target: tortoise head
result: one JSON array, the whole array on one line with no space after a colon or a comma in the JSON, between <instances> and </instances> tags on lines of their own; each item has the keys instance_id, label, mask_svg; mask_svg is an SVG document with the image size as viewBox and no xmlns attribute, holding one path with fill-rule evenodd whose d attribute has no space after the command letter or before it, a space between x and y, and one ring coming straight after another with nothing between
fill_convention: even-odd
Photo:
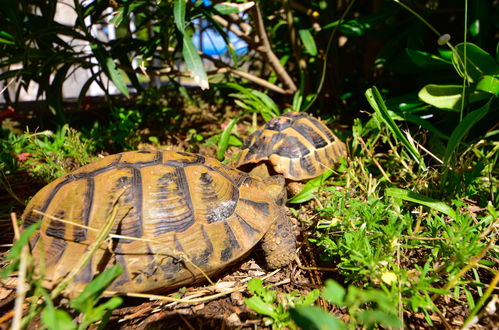
<instances>
[{"instance_id":1,"label":"tortoise head","mask_svg":"<svg viewBox=\"0 0 499 330\"><path fill-rule=\"evenodd\" d=\"M284 206L287 199L287 192L285 186L285 178L281 175L274 175L263 178L264 186L265 191L270 195L277 205Z\"/></svg>"}]
</instances>

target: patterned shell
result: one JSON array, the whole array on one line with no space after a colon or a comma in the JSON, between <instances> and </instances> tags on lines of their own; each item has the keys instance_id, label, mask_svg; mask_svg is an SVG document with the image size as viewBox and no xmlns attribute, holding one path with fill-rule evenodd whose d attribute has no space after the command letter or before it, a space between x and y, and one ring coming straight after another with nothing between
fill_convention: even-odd
<instances>
[{"instance_id":1,"label":"patterned shell","mask_svg":"<svg viewBox=\"0 0 499 330\"><path fill-rule=\"evenodd\" d=\"M104 242L77 278L73 287L79 288L104 269L119 262L126 270L112 285L110 289L131 292L143 292L158 291L192 283L204 277L199 268L209 276L241 257L258 242L269 228L280 209L266 192L264 181L228 167L213 159L195 154L172 152L149 152L137 151L112 155L85 166L51 183L38 192L29 203L23 216L24 228L42 219L41 230L32 237L30 244L36 259L44 257L48 283L66 276L86 252L111 214L118 211L111 233L126 236L128 238L113 238L111 243Z\"/></svg>"},{"instance_id":2,"label":"patterned shell","mask_svg":"<svg viewBox=\"0 0 499 330\"><path fill-rule=\"evenodd\" d=\"M346 147L327 127L318 120L306 113L294 112L288 112L267 122L263 128L256 131L244 142L240 156L236 165L237 168L247 168L263 162L270 162L275 172L282 174L285 178L295 181L307 180L321 175L326 169L331 168L339 158L346 156Z\"/></svg>"}]
</instances>

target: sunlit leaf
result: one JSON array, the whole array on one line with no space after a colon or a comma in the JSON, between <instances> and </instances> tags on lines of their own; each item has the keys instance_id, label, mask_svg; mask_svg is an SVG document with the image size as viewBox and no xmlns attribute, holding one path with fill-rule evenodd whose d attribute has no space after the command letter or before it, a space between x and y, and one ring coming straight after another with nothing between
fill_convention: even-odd
<instances>
[{"instance_id":1,"label":"sunlit leaf","mask_svg":"<svg viewBox=\"0 0 499 330\"><path fill-rule=\"evenodd\" d=\"M480 77L484 75L493 75L499 73L499 66L491 55L476 45L471 43L466 44L462 43L455 46L455 52L453 52L452 62L456 70L462 78L466 76L470 82L477 82ZM465 49L466 51L466 64L465 61ZM465 70L467 74L465 76Z\"/></svg>"},{"instance_id":2,"label":"sunlit leaf","mask_svg":"<svg viewBox=\"0 0 499 330\"><path fill-rule=\"evenodd\" d=\"M187 68L192 75L196 83L204 90L209 88L209 84L204 66L200 56L199 55L196 48L191 39L186 32L183 38L183 47L182 52Z\"/></svg>"},{"instance_id":3,"label":"sunlit leaf","mask_svg":"<svg viewBox=\"0 0 499 330\"><path fill-rule=\"evenodd\" d=\"M484 75L486 76L482 76L478 83L476 87L477 90L479 90L490 93L498 97L499 93L499 76Z\"/></svg>"},{"instance_id":4,"label":"sunlit leaf","mask_svg":"<svg viewBox=\"0 0 499 330\"><path fill-rule=\"evenodd\" d=\"M315 306L300 306L290 310L290 314L292 318L299 327L303 329L318 330L332 330L347 329L344 323L332 315L328 313L324 310Z\"/></svg>"},{"instance_id":5,"label":"sunlit leaf","mask_svg":"<svg viewBox=\"0 0 499 330\"><path fill-rule=\"evenodd\" d=\"M430 207L430 208L445 214L454 219L456 218L456 212L451 207L446 204L442 202L420 194L415 192L398 188L387 188L384 195L405 200L413 202Z\"/></svg>"},{"instance_id":6,"label":"sunlit leaf","mask_svg":"<svg viewBox=\"0 0 499 330\"><path fill-rule=\"evenodd\" d=\"M315 41L312 35L308 29L301 29L298 31L301 40L308 54L312 56L316 56L317 54L317 49Z\"/></svg>"},{"instance_id":7,"label":"sunlit leaf","mask_svg":"<svg viewBox=\"0 0 499 330\"><path fill-rule=\"evenodd\" d=\"M72 318L66 311L54 309L53 306L48 306L41 312L41 319L46 328L50 330L71 330L77 328L76 324L72 322Z\"/></svg>"},{"instance_id":8,"label":"sunlit leaf","mask_svg":"<svg viewBox=\"0 0 499 330\"><path fill-rule=\"evenodd\" d=\"M464 137L471 128L481 119L488 113L491 104L492 98L490 101L480 108L471 112L467 114L454 130L451 135L446 149L444 158L444 162L448 163L451 157L455 151L458 147Z\"/></svg>"},{"instance_id":9,"label":"sunlit leaf","mask_svg":"<svg viewBox=\"0 0 499 330\"><path fill-rule=\"evenodd\" d=\"M218 143L217 158L217 159L221 161L225 158L224 157L225 152L229 145L229 142L232 130L235 125L239 120L239 118L233 118L229 123L224 130L221 135Z\"/></svg>"},{"instance_id":10,"label":"sunlit leaf","mask_svg":"<svg viewBox=\"0 0 499 330\"><path fill-rule=\"evenodd\" d=\"M111 79L119 91L124 95L128 97L129 95L128 88L122 76L120 71L117 69L113 59L109 57L106 60L106 65Z\"/></svg>"},{"instance_id":11,"label":"sunlit leaf","mask_svg":"<svg viewBox=\"0 0 499 330\"><path fill-rule=\"evenodd\" d=\"M430 84L423 87L418 94L421 100L440 109L445 110L459 111L461 108L463 87L459 85L438 85ZM487 99L490 95L480 92L472 92L468 98L468 102L473 103L482 100Z\"/></svg>"},{"instance_id":12,"label":"sunlit leaf","mask_svg":"<svg viewBox=\"0 0 499 330\"><path fill-rule=\"evenodd\" d=\"M426 167L421 156L415 146L407 139L406 135L402 133L400 129L390 115L382 98L377 88L373 86L373 87L367 90L365 94L366 97L371 106L383 121L388 127L396 139L400 141L405 147L408 151L419 164L422 169L425 169Z\"/></svg>"}]
</instances>

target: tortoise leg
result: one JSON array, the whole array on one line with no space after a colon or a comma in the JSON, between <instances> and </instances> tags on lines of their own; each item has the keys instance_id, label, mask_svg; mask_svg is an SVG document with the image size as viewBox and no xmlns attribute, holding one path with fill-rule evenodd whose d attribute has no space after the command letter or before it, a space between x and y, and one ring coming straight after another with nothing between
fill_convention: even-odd
<instances>
[{"instance_id":1,"label":"tortoise leg","mask_svg":"<svg viewBox=\"0 0 499 330\"><path fill-rule=\"evenodd\" d=\"M303 189L304 185L303 183L294 181L291 181L287 183L287 190L288 196L294 196L298 194Z\"/></svg>"},{"instance_id":2,"label":"tortoise leg","mask_svg":"<svg viewBox=\"0 0 499 330\"><path fill-rule=\"evenodd\" d=\"M262 246L268 267L272 269L280 268L288 265L295 259L296 251L296 237L294 233L293 226L290 218L286 216L284 208L283 208L277 219L264 236L262 240Z\"/></svg>"}]
</instances>

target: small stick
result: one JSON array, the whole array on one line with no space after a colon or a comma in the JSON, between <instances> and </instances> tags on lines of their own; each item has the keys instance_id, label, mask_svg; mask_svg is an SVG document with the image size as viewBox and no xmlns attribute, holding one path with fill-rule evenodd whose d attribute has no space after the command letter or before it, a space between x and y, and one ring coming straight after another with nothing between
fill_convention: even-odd
<instances>
[{"instance_id":1,"label":"small stick","mask_svg":"<svg viewBox=\"0 0 499 330\"><path fill-rule=\"evenodd\" d=\"M14 310L14 314L11 329L16 330L21 329L21 321L23 314L23 307L26 291L26 287L25 283L29 254L28 246L26 245L22 247L20 259L18 275L18 279L16 289L16 296ZM17 223L17 218L15 213L11 213L11 218L14 226L14 230L16 237L18 241L20 233Z\"/></svg>"},{"instance_id":2,"label":"small stick","mask_svg":"<svg viewBox=\"0 0 499 330\"><path fill-rule=\"evenodd\" d=\"M358 136L358 140L359 140L363 148L367 153L368 155L378 168L387 181L391 183L391 181L384 170L380 164L375 158L372 154L368 149L362 137Z\"/></svg>"}]
</instances>

